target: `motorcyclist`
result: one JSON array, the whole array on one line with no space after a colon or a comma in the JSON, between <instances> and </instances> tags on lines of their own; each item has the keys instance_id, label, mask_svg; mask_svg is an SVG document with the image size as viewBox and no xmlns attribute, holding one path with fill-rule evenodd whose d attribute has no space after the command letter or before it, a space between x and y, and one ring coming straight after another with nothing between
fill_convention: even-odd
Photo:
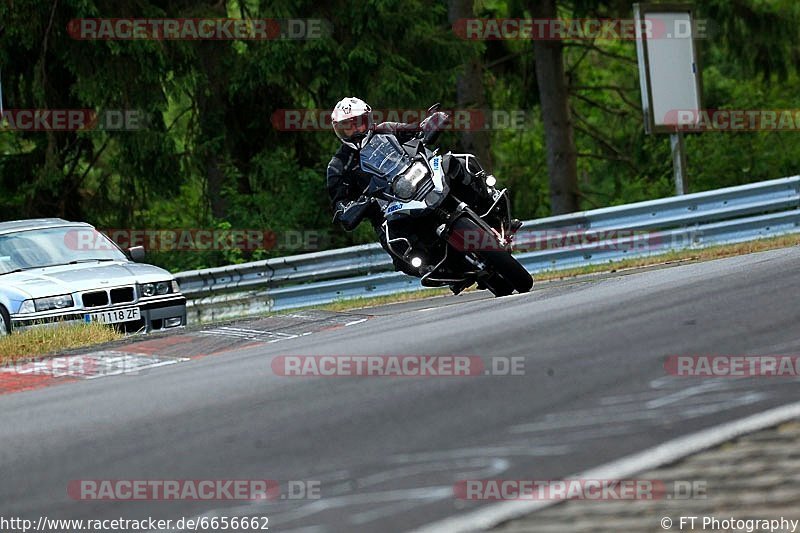
<instances>
[{"instance_id":1,"label":"motorcyclist","mask_svg":"<svg viewBox=\"0 0 800 533\"><path fill-rule=\"evenodd\" d=\"M382 245L388 252L385 233L381 227L384 217L377 201L362 196L370 181L370 175L360 168L359 150L366 145L375 133L393 133L401 143L411 140L420 132L439 130L445 126L449 117L444 112L435 112L419 124L413 123L384 122L378 125L374 124L371 107L363 100L353 97L346 97L338 102L332 112L332 125L335 133L342 143L327 167L327 189L335 212L334 220L339 221L346 230L351 231L365 218L370 221ZM442 162L443 169L453 181L460 182L472 192L479 208L486 212L491 206L493 200L482 183L466 170L460 160L450 155L444 155ZM414 276L420 276L418 271L390 253L396 269ZM516 230L520 221L513 220L512 225Z\"/></svg>"}]
</instances>

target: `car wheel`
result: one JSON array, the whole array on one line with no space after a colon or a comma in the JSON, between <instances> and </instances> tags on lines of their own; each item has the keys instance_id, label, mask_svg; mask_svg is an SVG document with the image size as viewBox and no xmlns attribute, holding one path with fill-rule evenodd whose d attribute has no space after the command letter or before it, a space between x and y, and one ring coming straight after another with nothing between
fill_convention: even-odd
<instances>
[{"instance_id":1,"label":"car wheel","mask_svg":"<svg viewBox=\"0 0 800 533\"><path fill-rule=\"evenodd\" d=\"M9 334L11 331L11 323L10 316L8 312L4 306L0 305L0 337Z\"/></svg>"}]
</instances>

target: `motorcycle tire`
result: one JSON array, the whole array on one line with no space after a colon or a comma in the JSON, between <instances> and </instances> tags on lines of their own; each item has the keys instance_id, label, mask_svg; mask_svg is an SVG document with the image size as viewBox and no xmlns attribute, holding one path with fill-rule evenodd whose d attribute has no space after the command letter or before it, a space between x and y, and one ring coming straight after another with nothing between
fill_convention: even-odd
<instances>
[{"instance_id":1,"label":"motorcycle tire","mask_svg":"<svg viewBox=\"0 0 800 533\"><path fill-rule=\"evenodd\" d=\"M496 296L506 296L515 290L520 293L526 293L530 291L533 285L533 279L529 272L508 252L503 250L481 250L474 253L495 273L487 279L487 285ZM479 226L472 220L462 216L453 226L454 232L462 232L463 236L470 232L481 232ZM492 279L499 276L500 280Z\"/></svg>"}]
</instances>

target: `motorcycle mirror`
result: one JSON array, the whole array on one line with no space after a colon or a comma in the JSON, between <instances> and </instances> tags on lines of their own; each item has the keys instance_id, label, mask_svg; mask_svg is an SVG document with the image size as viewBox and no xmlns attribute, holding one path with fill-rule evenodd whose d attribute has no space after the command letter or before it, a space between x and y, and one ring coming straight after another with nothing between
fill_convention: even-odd
<instances>
[{"instance_id":1,"label":"motorcycle mirror","mask_svg":"<svg viewBox=\"0 0 800 533\"><path fill-rule=\"evenodd\" d=\"M427 116L431 115L435 112L441 107L441 103L437 102L431 106L427 109Z\"/></svg>"}]
</instances>

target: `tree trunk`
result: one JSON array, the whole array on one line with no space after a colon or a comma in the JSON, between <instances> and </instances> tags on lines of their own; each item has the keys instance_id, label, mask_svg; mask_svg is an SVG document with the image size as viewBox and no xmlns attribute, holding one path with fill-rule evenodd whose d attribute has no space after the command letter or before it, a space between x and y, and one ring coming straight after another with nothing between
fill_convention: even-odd
<instances>
[{"instance_id":1,"label":"tree trunk","mask_svg":"<svg viewBox=\"0 0 800 533\"><path fill-rule=\"evenodd\" d=\"M570 113L567 87L563 62L563 44L559 41L534 40L535 65L541 105L547 152L547 160L550 190L551 210L553 215L578 211L577 153L574 137L574 131ZM557 18L556 0L537 0L533 4L532 11L535 18Z\"/></svg>"},{"instance_id":2,"label":"tree trunk","mask_svg":"<svg viewBox=\"0 0 800 533\"><path fill-rule=\"evenodd\" d=\"M457 109L463 109L474 108L481 109L487 112L484 86L483 81L483 68L481 55L473 53L464 59L463 72L458 78L457 85ZM486 170L490 171L492 167L491 152L491 142L489 132L483 129L474 131L463 131L460 136L460 148L465 152L475 154L479 159ZM459 19L474 17L473 0L448 0L448 17L451 24Z\"/></svg>"},{"instance_id":3,"label":"tree trunk","mask_svg":"<svg viewBox=\"0 0 800 533\"><path fill-rule=\"evenodd\" d=\"M199 43L199 67L204 74L205 79L200 84L196 96L199 115L199 140L204 148L197 153L206 182L207 199L212 215L215 219L225 219L228 214L228 204L222 192L228 180L222 166L225 153L225 115L226 111L223 79L224 75L220 49L215 44Z\"/></svg>"}]
</instances>

